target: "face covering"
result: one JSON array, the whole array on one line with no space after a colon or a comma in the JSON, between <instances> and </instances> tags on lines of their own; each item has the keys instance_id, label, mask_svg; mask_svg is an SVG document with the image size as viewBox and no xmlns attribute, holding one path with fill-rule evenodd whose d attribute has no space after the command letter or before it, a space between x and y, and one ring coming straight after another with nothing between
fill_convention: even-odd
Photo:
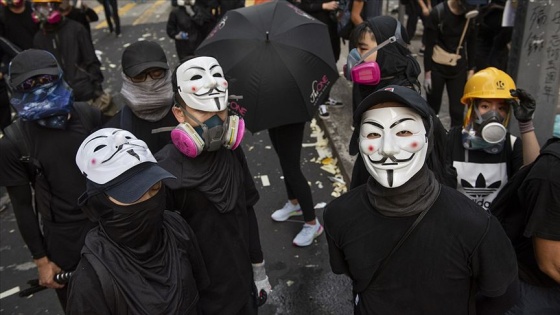
<instances>
[{"instance_id":1,"label":"face covering","mask_svg":"<svg viewBox=\"0 0 560 315\"><path fill-rule=\"evenodd\" d=\"M466 149L473 150L483 150L489 153L494 154L501 152L504 146L507 130L504 124L505 118L501 116L498 112L491 110L482 115L479 112L479 111L475 105L470 105L476 116L476 119L465 127L462 132L463 145Z\"/></svg>"},{"instance_id":2,"label":"face covering","mask_svg":"<svg viewBox=\"0 0 560 315\"><path fill-rule=\"evenodd\" d=\"M152 122L158 121L167 115L173 104L173 94L171 80L171 71L167 71L166 76L160 79L155 80L148 76L144 82L134 83L123 72L121 75L123 79L123 84L121 93L126 100L129 107L136 116L144 120Z\"/></svg>"},{"instance_id":3,"label":"face covering","mask_svg":"<svg viewBox=\"0 0 560 315\"><path fill-rule=\"evenodd\" d=\"M360 129L359 144L361 154L368 171L377 182L387 188L393 188L401 186L419 171L425 163L428 147L428 137L421 116L408 107L389 107L368 110L363 115Z\"/></svg>"},{"instance_id":4,"label":"face covering","mask_svg":"<svg viewBox=\"0 0 560 315\"><path fill-rule=\"evenodd\" d=\"M71 104L73 100L73 96L72 89L68 86L64 80L59 80L55 82L47 84L28 92L19 92L15 91L10 101L23 121L38 121L42 126L60 129L67 119L71 109Z\"/></svg>"},{"instance_id":5,"label":"face covering","mask_svg":"<svg viewBox=\"0 0 560 315\"><path fill-rule=\"evenodd\" d=\"M228 83L225 79L222 69L215 58L209 57L196 57L185 62L178 67L176 72L177 86L178 93L186 105L197 110L208 112L218 112L227 109L228 89Z\"/></svg>"},{"instance_id":6,"label":"face covering","mask_svg":"<svg viewBox=\"0 0 560 315\"><path fill-rule=\"evenodd\" d=\"M109 237L115 242L122 246L126 247L138 257L142 256L146 257L156 250L160 244L163 218L165 206L165 189L163 184L161 188L152 198L147 200L133 205L123 206L115 204L109 200L107 196L102 196L103 209L111 208L111 214L100 218L100 226Z\"/></svg>"}]
</instances>

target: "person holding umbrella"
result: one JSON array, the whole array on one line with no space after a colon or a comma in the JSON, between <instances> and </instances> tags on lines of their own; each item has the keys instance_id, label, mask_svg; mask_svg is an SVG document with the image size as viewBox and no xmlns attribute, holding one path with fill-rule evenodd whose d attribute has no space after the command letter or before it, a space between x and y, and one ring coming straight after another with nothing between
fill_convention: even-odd
<instances>
[{"instance_id":1,"label":"person holding umbrella","mask_svg":"<svg viewBox=\"0 0 560 315\"><path fill-rule=\"evenodd\" d=\"M170 191L168 208L179 210L196 234L211 282L210 286L200 292L199 306L204 314L257 314L257 305L263 304L271 287L266 274L257 221L253 206L260 199L242 149L239 145L244 135L245 127L243 118L228 113L228 83L225 79L222 68L214 57L198 56L187 60L177 67L172 77L175 104L171 110L179 124L171 133L172 142L155 155L160 165L178 179L165 182Z\"/></svg>"}]
</instances>

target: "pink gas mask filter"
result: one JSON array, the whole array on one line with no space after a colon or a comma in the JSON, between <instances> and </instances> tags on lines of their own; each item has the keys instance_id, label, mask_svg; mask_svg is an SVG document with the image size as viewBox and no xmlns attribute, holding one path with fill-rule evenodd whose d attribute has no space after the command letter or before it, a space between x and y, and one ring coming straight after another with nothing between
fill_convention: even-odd
<instances>
[{"instance_id":1,"label":"pink gas mask filter","mask_svg":"<svg viewBox=\"0 0 560 315\"><path fill-rule=\"evenodd\" d=\"M377 62L364 62L368 57L380 49L389 44L396 42L398 37L392 36L377 46L368 51L367 53L360 57L356 48L352 49L347 58L347 64L344 68L345 77L355 83L365 85L377 85L381 80L381 71Z\"/></svg>"}]
</instances>

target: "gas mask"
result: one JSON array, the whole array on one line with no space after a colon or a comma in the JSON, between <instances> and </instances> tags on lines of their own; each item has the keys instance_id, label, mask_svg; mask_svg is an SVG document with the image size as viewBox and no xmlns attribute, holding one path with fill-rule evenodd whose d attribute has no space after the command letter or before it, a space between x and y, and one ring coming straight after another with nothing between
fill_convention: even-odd
<instances>
[{"instance_id":1,"label":"gas mask","mask_svg":"<svg viewBox=\"0 0 560 315\"><path fill-rule=\"evenodd\" d=\"M62 19L62 15L58 9L58 4L52 3L33 3L33 11L31 15L32 18L35 23L42 23L55 24L59 23Z\"/></svg>"},{"instance_id":2,"label":"gas mask","mask_svg":"<svg viewBox=\"0 0 560 315\"><path fill-rule=\"evenodd\" d=\"M377 62L364 62L368 57L385 46L392 43L397 42L405 47L408 46L407 45L402 38L401 33L401 27L400 23L397 23L395 34L360 57L357 48L352 49L348 54L347 63L343 69L344 74L346 79L358 84L367 85L377 85L382 80L380 67Z\"/></svg>"},{"instance_id":3,"label":"gas mask","mask_svg":"<svg viewBox=\"0 0 560 315\"><path fill-rule=\"evenodd\" d=\"M359 139L359 146L361 154L367 169L374 179L383 186L389 188L399 187L409 181L424 165L428 149L428 137L426 129L420 115L410 108L406 107L384 107L386 108L371 109L365 112L362 117Z\"/></svg>"},{"instance_id":4,"label":"gas mask","mask_svg":"<svg viewBox=\"0 0 560 315\"><path fill-rule=\"evenodd\" d=\"M207 112L219 112L227 108L228 90L228 83L224 77L223 70L215 58L209 57L196 57L185 62L178 67L175 76L177 92L186 104L191 108Z\"/></svg>"},{"instance_id":5,"label":"gas mask","mask_svg":"<svg viewBox=\"0 0 560 315\"><path fill-rule=\"evenodd\" d=\"M476 104L473 103L470 107L465 117L465 121L463 131L463 145L466 149L473 150L483 150L492 154L496 154L502 151L507 133L507 129L506 127L509 121L510 110L506 118L502 117L499 112L492 110L489 111L484 114L480 114Z\"/></svg>"},{"instance_id":6,"label":"gas mask","mask_svg":"<svg viewBox=\"0 0 560 315\"><path fill-rule=\"evenodd\" d=\"M188 157L193 158L201 154L202 151L218 151L222 146L228 149L234 150L238 147L244 135L245 127L244 119L236 115L228 115L225 122L216 114L204 122L198 120L186 110L180 107L183 113L199 125L193 128L189 123L185 122L180 124L174 129L171 132L172 141L178 150Z\"/></svg>"}]
</instances>

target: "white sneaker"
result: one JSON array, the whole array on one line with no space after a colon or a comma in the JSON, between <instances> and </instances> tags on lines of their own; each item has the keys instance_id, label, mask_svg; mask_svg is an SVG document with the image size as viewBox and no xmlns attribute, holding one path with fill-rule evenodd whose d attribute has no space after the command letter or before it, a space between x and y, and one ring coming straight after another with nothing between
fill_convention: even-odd
<instances>
[{"instance_id":1,"label":"white sneaker","mask_svg":"<svg viewBox=\"0 0 560 315\"><path fill-rule=\"evenodd\" d=\"M314 239L321 235L323 231L323 227L316 218L316 225L310 225L305 223L302 229L293 240L293 244L300 247L307 246L311 245Z\"/></svg>"},{"instance_id":2,"label":"white sneaker","mask_svg":"<svg viewBox=\"0 0 560 315\"><path fill-rule=\"evenodd\" d=\"M320 105L319 107L318 114L321 119L328 119L330 118L330 114L327 109L327 106L325 105Z\"/></svg>"},{"instance_id":3,"label":"white sneaker","mask_svg":"<svg viewBox=\"0 0 560 315\"><path fill-rule=\"evenodd\" d=\"M300 206L299 204L295 205L294 205L289 201L280 209L275 211L271 216L272 219L276 221L281 222L287 220L289 217L294 216L302 215L302 211Z\"/></svg>"}]
</instances>

